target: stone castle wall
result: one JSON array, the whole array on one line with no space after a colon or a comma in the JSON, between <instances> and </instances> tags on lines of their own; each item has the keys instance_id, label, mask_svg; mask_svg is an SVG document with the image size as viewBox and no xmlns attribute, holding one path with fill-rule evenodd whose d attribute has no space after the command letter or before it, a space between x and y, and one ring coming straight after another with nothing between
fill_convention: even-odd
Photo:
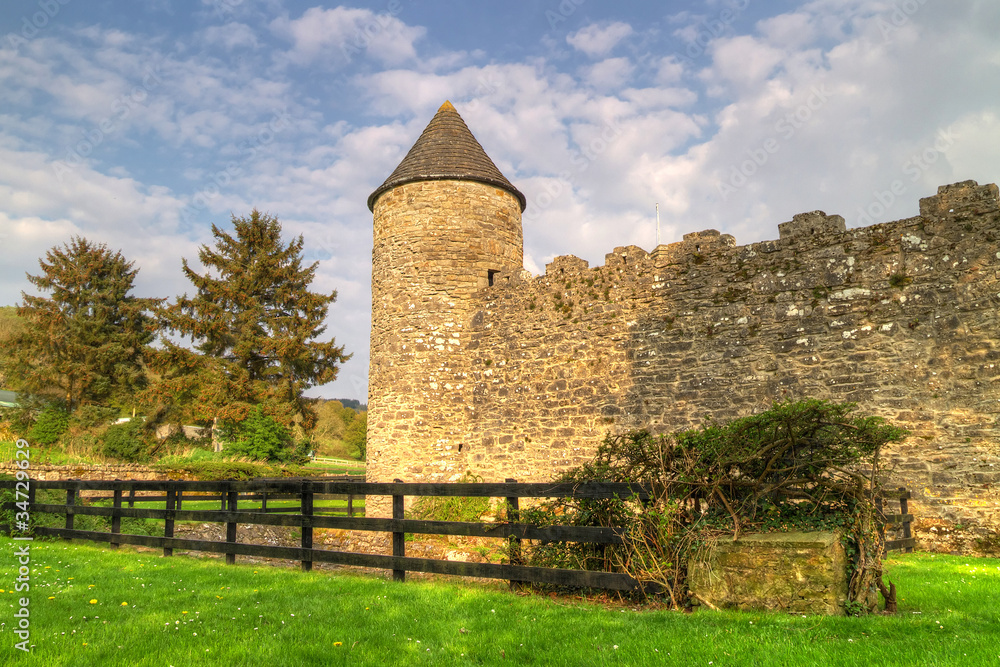
<instances>
[{"instance_id":1,"label":"stone castle wall","mask_svg":"<svg viewBox=\"0 0 1000 667\"><path fill-rule=\"evenodd\" d=\"M369 446L392 450L393 464L370 467L372 480L447 481L468 471L487 480L541 481L588 459L604 434L642 427L661 432L698 425L708 415L720 421L766 409L774 400L813 398L858 402L863 411L884 416L912 431L911 438L892 450L894 481L913 489L918 538L949 533L948 549L982 548L1000 526L1000 340L1000 204L996 185L980 186L970 181L940 188L938 195L921 200L920 216L847 231L842 218L817 212L799 215L779 226L780 239L738 247L732 237L709 231L686 235L683 241L646 252L636 247L616 248L599 268L575 257L557 257L540 277L529 278L515 268L495 276L494 284L480 289L457 323L464 335L434 364L414 364L408 383L423 383L423 394L412 392L408 412L395 415L399 428L441 411L439 387L450 386L447 435L430 446L401 437ZM382 389L378 381L372 387L373 403ZM971 526L965 540L954 535Z\"/></svg>"}]
</instances>

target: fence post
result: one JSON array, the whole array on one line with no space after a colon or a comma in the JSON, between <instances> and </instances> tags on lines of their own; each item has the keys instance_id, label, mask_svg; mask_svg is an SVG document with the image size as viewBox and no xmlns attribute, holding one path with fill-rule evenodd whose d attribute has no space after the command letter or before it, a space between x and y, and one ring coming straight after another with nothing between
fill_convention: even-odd
<instances>
[{"instance_id":1,"label":"fence post","mask_svg":"<svg viewBox=\"0 0 1000 667\"><path fill-rule=\"evenodd\" d=\"M301 546L303 550L311 550L313 546L313 535L312 520L314 505L314 499L313 492L308 489L309 482L302 482L301 501L301 513L302 519ZM312 559L301 561L301 570L308 573L312 568Z\"/></svg>"},{"instance_id":2,"label":"fence post","mask_svg":"<svg viewBox=\"0 0 1000 667\"><path fill-rule=\"evenodd\" d=\"M66 512L65 529L72 530L74 526L74 508L76 501L76 488L69 488L67 491ZM67 538L68 541L72 541L72 538Z\"/></svg>"},{"instance_id":3,"label":"fence post","mask_svg":"<svg viewBox=\"0 0 1000 667\"><path fill-rule=\"evenodd\" d=\"M29 479L28 499L28 503L29 511L34 515L35 493L36 489L35 484L31 483L31 480ZM31 529L30 522L28 528Z\"/></svg>"},{"instance_id":4,"label":"fence post","mask_svg":"<svg viewBox=\"0 0 1000 667\"><path fill-rule=\"evenodd\" d=\"M178 511L182 509L182 497L183 491L179 488L176 492L176 508Z\"/></svg>"},{"instance_id":5,"label":"fence post","mask_svg":"<svg viewBox=\"0 0 1000 667\"><path fill-rule=\"evenodd\" d=\"M226 495L228 508L228 512L236 512L238 503L238 491L228 490ZM237 523L233 521L227 521L227 532L226 539L227 543L236 543ZM236 553L226 552L226 564L235 564Z\"/></svg>"},{"instance_id":6,"label":"fence post","mask_svg":"<svg viewBox=\"0 0 1000 667\"><path fill-rule=\"evenodd\" d=\"M129 500L129 508L134 508L135 502L135 495L136 491L134 486L130 487Z\"/></svg>"},{"instance_id":7,"label":"fence post","mask_svg":"<svg viewBox=\"0 0 1000 667\"><path fill-rule=\"evenodd\" d=\"M166 513L164 533L164 538L173 538L174 534L174 522L176 497L174 489L168 487L166 490ZM163 556L173 556L173 548L168 546L164 546L163 551Z\"/></svg>"},{"instance_id":8,"label":"fence post","mask_svg":"<svg viewBox=\"0 0 1000 667\"><path fill-rule=\"evenodd\" d=\"M261 503L262 501L261 512L263 513L267 513L267 491L263 490L261 493Z\"/></svg>"},{"instance_id":9,"label":"fence post","mask_svg":"<svg viewBox=\"0 0 1000 667\"><path fill-rule=\"evenodd\" d=\"M395 531L392 534L392 549L394 557L405 557L405 532ZM399 494L392 495L392 518L397 521L404 519L404 496ZM393 569L393 577L395 581L405 581L405 569ZM402 483L401 479L395 479L394 483Z\"/></svg>"},{"instance_id":10,"label":"fence post","mask_svg":"<svg viewBox=\"0 0 1000 667\"><path fill-rule=\"evenodd\" d=\"M521 554L521 537L511 534L508 538L508 548L509 562L511 566L521 565L522 561ZM520 522L519 507L519 497L511 495L506 498L507 508L507 522L512 527ZM516 580L509 580L509 585L512 590L519 591L523 586L523 582ZM517 480L513 478L506 478L505 482L509 484L516 484Z\"/></svg>"},{"instance_id":11,"label":"fence post","mask_svg":"<svg viewBox=\"0 0 1000 667\"><path fill-rule=\"evenodd\" d=\"M907 490L904 486L899 488L900 500L899 498L901 514L905 515L909 514L908 507ZM911 525L909 521L904 520L903 525L903 535L904 539L912 538L911 529ZM905 553L913 553L913 547L911 546L905 547Z\"/></svg>"},{"instance_id":12,"label":"fence post","mask_svg":"<svg viewBox=\"0 0 1000 667\"><path fill-rule=\"evenodd\" d=\"M353 494L348 494L347 499L347 516L352 519L353 516Z\"/></svg>"},{"instance_id":13,"label":"fence post","mask_svg":"<svg viewBox=\"0 0 1000 667\"><path fill-rule=\"evenodd\" d=\"M112 518L111 525L111 531L113 535L120 534L121 517L120 512L122 504L122 489L120 485L114 489ZM112 549L118 549L120 542L113 540L109 543ZM121 481L116 479L116 482Z\"/></svg>"}]
</instances>

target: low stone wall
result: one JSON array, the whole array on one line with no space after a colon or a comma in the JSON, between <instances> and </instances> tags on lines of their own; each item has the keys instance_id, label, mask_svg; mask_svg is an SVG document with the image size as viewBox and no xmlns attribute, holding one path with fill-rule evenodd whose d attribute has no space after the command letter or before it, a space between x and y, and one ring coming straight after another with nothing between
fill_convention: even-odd
<instances>
[{"instance_id":1,"label":"low stone wall","mask_svg":"<svg viewBox=\"0 0 1000 667\"><path fill-rule=\"evenodd\" d=\"M720 541L700 559L689 562L688 582L694 601L713 609L728 608L744 610L761 610L808 614L843 615L848 593L847 558L838 532L811 532L807 533L775 533L746 535L735 541ZM873 606L876 601L874 597L868 603Z\"/></svg>"},{"instance_id":2,"label":"low stone wall","mask_svg":"<svg viewBox=\"0 0 1000 667\"><path fill-rule=\"evenodd\" d=\"M32 465L29 470L30 477L35 480L52 481L75 479L108 481L119 480L186 480L195 478L182 473L172 472L168 473L156 470L147 466L134 464L90 465L73 464L75 465ZM19 468L11 462L0 463L0 474L9 475L14 475Z\"/></svg>"}]
</instances>

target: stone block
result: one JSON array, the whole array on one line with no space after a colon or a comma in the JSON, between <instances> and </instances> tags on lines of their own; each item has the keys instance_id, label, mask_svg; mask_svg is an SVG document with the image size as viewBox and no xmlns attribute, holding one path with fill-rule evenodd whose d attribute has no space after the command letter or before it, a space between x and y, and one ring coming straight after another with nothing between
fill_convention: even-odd
<instances>
[{"instance_id":1,"label":"stone block","mask_svg":"<svg viewBox=\"0 0 1000 667\"><path fill-rule=\"evenodd\" d=\"M693 598L702 605L714 609L766 610L809 614L842 615L848 592L847 560L839 532L812 532L808 533L774 533L745 535L736 541L721 540L699 557L689 561L688 582Z\"/></svg>"}]
</instances>

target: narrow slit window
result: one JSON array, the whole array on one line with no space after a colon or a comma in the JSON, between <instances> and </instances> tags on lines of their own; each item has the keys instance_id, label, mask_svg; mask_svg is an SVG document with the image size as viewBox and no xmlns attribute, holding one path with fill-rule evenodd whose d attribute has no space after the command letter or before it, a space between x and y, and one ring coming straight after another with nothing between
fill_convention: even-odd
<instances>
[{"instance_id":1,"label":"narrow slit window","mask_svg":"<svg viewBox=\"0 0 1000 667\"><path fill-rule=\"evenodd\" d=\"M487 277L489 286L493 286L495 283L495 278L499 271L500 270L488 270L488 273Z\"/></svg>"}]
</instances>

